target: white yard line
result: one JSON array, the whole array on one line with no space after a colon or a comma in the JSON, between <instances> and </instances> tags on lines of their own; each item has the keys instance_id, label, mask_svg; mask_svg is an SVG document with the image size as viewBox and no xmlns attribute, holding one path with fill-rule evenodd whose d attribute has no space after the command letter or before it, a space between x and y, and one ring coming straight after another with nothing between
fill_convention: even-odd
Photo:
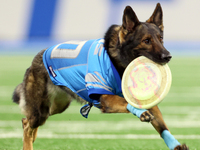
<instances>
[{"instance_id":1,"label":"white yard line","mask_svg":"<svg viewBox=\"0 0 200 150\"><path fill-rule=\"evenodd\" d=\"M41 134L38 133L38 138L48 138L65 139L160 139L160 136L155 134L146 135L142 134L125 134L121 135L113 134L67 134L63 135L51 133L47 133ZM1 140L3 138L22 138L22 133L14 132L4 132L6 133L1 133L0 136ZM200 139L200 135L175 135L173 136L177 139Z\"/></svg>"}]
</instances>

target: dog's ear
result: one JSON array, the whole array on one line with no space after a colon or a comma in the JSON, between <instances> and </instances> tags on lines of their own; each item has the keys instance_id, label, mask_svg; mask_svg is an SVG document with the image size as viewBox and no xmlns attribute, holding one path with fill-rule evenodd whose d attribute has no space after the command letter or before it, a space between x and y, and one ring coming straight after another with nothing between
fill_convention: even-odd
<instances>
[{"instance_id":1,"label":"dog's ear","mask_svg":"<svg viewBox=\"0 0 200 150\"><path fill-rule=\"evenodd\" d=\"M135 13L130 6L126 6L126 8L124 10L123 18L122 20L123 24L122 22L122 27L120 31L119 32L119 43L122 44L125 40L125 38L127 34L132 32L134 31L136 26L139 25L140 22L139 21Z\"/></svg>"},{"instance_id":2,"label":"dog's ear","mask_svg":"<svg viewBox=\"0 0 200 150\"><path fill-rule=\"evenodd\" d=\"M134 29L139 23L139 21L135 13L131 7L130 6L126 6L125 10L124 11L123 18L122 22L123 21L122 27L129 32L132 32Z\"/></svg>"},{"instance_id":3,"label":"dog's ear","mask_svg":"<svg viewBox=\"0 0 200 150\"><path fill-rule=\"evenodd\" d=\"M163 15L162 8L160 4L161 3L157 3L157 5L152 15L146 22L151 23L153 23L158 26L161 30L162 32L164 28L163 23Z\"/></svg>"}]
</instances>

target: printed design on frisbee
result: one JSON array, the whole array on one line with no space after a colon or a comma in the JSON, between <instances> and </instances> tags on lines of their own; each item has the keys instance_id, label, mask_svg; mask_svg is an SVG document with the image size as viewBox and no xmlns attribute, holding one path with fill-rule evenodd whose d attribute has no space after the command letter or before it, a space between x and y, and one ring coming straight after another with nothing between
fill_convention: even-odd
<instances>
[{"instance_id":1,"label":"printed design on frisbee","mask_svg":"<svg viewBox=\"0 0 200 150\"><path fill-rule=\"evenodd\" d=\"M150 98L155 95L158 91L160 87L161 81L161 74L159 69L153 64L150 65L149 63L142 63L135 67L131 72L129 76L128 83L128 87L130 92L135 99L144 100L146 100Z\"/></svg>"},{"instance_id":2,"label":"printed design on frisbee","mask_svg":"<svg viewBox=\"0 0 200 150\"><path fill-rule=\"evenodd\" d=\"M172 77L171 76L171 72L167 64L162 65L154 62L151 60L143 56L140 56L131 62L127 67L124 72L122 79L122 90L124 97L128 103L137 108L146 109L152 108L154 106L161 102L167 94L168 93L171 86Z\"/></svg>"}]
</instances>

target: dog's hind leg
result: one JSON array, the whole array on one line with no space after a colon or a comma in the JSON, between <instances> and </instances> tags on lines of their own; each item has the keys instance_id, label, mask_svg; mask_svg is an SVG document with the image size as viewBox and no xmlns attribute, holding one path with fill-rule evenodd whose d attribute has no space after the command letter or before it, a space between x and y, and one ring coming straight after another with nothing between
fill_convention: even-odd
<instances>
[{"instance_id":1,"label":"dog's hind leg","mask_svg":"<svg viewBox=\"0 0 200 150\"><path fill-rule=\"evenodd\" d=\"M32 114L25 116L28 118L24 118L22 119L23 133L23 150L32 150L33 148L33 143L35 140L37 136L38 127L44 124L47 118L48 118L48 114L49 112L47 108L46 107L46 112L45 109L44 104L42 104L38 107L42 109L31 108L29 107L30 108L29 113L31 113Z\"/></svg>"},{"instance_id":2,"label":"dog's hind leg","mask_svg":"<svg viewBox=\"0 0 200 150\"><path fill-rule=\"evenodd\" d=\"M28 128L29 124L28 125L28 120L26 118L22 118L22 125L23 129L24 129ZM33 132L31 133L34 133L30 135L33 135L33 140L32 141L33 143L36 139L37 135L38 127L32 130Z\"/></svg>"},{"instance_id":3,"label":"dog's hind leg","mask_svg":"<svg viewBox=\"0 0 200 150\"><path fill-rule=\"evenodd\" d=\"M23 131L24 129L23 138L23 150L33 150L33 143L35 140L37 136L38 127L36 128L31 128L27 119L25 118L23 118L22 121Z\"/></svg>"},{"instance_id":4,"label":"dog's hind leg","mask_svg":"<svg viewBox=\"0 0 200 150\"><path fill-rule=\"evenodd\" d=\"M23 142L23 149L26 150L32 150L33 148L33 143L35 140L37 136L37 131L39 126L43 125L48 117L49 117L50 103L48 96L47 87L48 78L48 75L43 65L42 60L42 53L39 53L34 59L30 68L28 68L25 74L25 75L21 89L20 96L19 105L21 108L23 113L26 117L26 119L22 119L23 131L24 129L23 137L24 135ZM17 94L16 91L15 94Z\"/></svg>"}]
</instances>

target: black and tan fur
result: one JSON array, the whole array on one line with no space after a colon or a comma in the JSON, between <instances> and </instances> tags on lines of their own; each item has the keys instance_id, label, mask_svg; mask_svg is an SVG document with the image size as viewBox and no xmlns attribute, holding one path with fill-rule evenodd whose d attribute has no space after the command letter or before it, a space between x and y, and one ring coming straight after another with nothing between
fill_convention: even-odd
<instances>
[{"instance_id":1,"label":"black and tan fur","mask_svg":"<svg viewBox=\"0 0 200 150\"><path fill-rule=\"evenodd\" d=\"M33 150L33 143L36 139L38 127L44 124L48 117L55 114L62 113L67 108L68 108L71 102L74 98L81 102L85 101L79 97L66 87L55 86L50 79L48 74L43 64L42 56L45 50L43 50L36 55L30 67L26 71L23 82L16 87L13 96L13 101L19 104L23 113L27 117L22 119L23 129L24 129L23 150ZM105 49L107 50L111 60L116 68L121 77L122 77L124 70L131 61L140 56L145 56L158 63L164 64L170 61L171 57L170 53L163 47L163 30L162 9L159 3L158 3L151 17L145 22L140 22L131 7L127 6L124 11L122 26L114 25L109 28L105 35ZM100 95L99 99L101 103L101 111L104 113L128 113L130 112L126 109L127 103L125 99L116 95ZM168 128L164 121L161 113L158 107L156 106L141 114L140 121L150 122L160 135L164 129L168 129ZM187 146L184 144L176 147L175 149L180 150L188 150Z\"/></svg>"}]
</instances>

